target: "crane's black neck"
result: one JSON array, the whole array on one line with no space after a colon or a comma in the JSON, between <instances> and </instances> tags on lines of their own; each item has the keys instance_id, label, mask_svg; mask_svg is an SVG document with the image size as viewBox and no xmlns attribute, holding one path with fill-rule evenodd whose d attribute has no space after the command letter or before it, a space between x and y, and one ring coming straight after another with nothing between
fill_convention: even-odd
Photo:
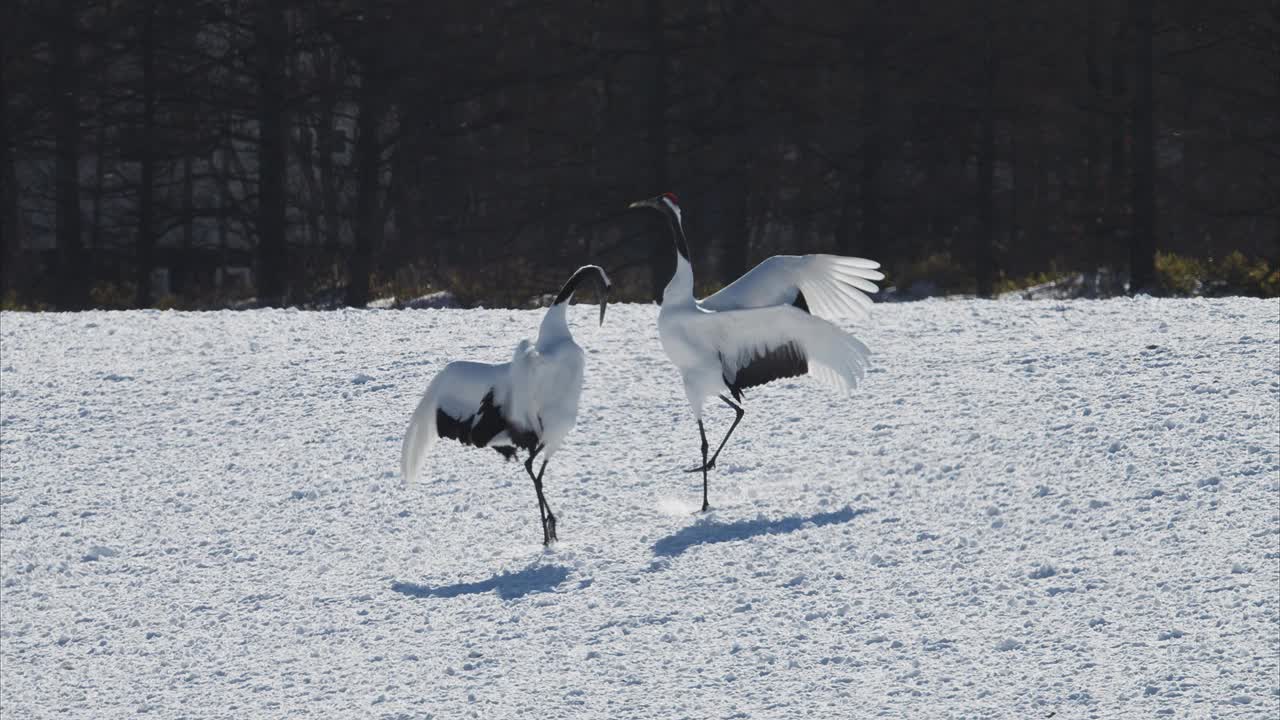
<instances>
[{"instance_id":1,"label":"crane's black neck","mask_svg":"<svg viewBox=\"0 0 1280 720\"><path fill-rule=\"evenodd\" d=\"M685 235L679 217L672 211L668 210L665 214L667 215L671 228L675 248L678 254L691 264L691 259Z\"/></svg>"},{"instance_id":2,"label":"crane's black neck","mask_svg":"<svg viewBox=\"0 0 1280 720\"><path fill-rule=\"evenodd\" d=\"M574 273L564 285L555 299L552 305L558 305L569 301L572 297L584 279L594 274L601 274L600 270L597 266L588 265L580 268Z\"/></svg>"},{"instance_id":3,"label":"crane's black neck","mask_svg":"<svg viewBox=\"0 0 1280 720\"><path fill-rule=\"evenodd\" d=\"M583 279L587 275L586 268L582 268L575 272L564 285L555 299L552 305L558 305L569 301L578 288Z\"/></svg>"}]
</instances>

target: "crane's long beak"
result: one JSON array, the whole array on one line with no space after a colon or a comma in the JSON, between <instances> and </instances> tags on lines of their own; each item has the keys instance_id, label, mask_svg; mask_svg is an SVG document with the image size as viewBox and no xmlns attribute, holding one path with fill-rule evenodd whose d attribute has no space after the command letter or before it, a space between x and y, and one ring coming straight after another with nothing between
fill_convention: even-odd
<instances>
[{"instance_id":1,"label":"crane's long beak","mask_svg":"<svg viewBox=\"0 0 1280 720\"><path fill-rule=\"evenodd\" d=\"M652 199L646 199L633 202L628 205L628 209L633 209L649 207L655 207L654 203Z\"/></svg>"},{"instance_id":2,"label":"crane's long beak","mask_svg":"<svg viewBox=\"0 0 1280 720\"><path fill-rule=\"evenodd\" d=\"M611 282L604 270L597 266L599 284L600 314L599 322L601 326L603 325L610 292L612 288Z\"/></svg>"}]
</instances>

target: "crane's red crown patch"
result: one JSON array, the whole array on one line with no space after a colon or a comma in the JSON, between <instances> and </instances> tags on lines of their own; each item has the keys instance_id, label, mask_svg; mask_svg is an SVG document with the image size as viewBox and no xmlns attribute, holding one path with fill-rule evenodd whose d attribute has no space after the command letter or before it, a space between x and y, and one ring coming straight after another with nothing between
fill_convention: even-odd
<instances>
[{"instance_id":1,"label":"crane's red crown patch","mask_svg":"<svg viewBox=\"0 0 1280 720\"><path fill-rule=\"evenodd\" d=\"M661 196L667 199L674 204L678 206L679 202L677 197L674 193L670 192L666 192Z\"/></svg>"}]
</instances>

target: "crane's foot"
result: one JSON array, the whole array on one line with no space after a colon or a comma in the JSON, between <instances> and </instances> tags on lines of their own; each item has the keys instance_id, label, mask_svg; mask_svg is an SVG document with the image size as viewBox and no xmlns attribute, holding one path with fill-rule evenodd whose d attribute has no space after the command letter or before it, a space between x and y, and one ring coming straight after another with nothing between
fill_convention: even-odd
<instances>
[{"instance_id":1,"label":"crane's foot","mask_svg":"<svg viewBox=\"0 0 1280 720\"><path fill-rule=\"evenodd\" d=\"M714 458L705 465L687 469L683 472L690 473L709 471L717 467Z\"/></svg>"},{"instance_id":2,"label":"crane's foot","mask_svg":"<svg viewBox=\"0 0 1280 720\"><path fill-rule=\"evenodd\" d=\"M554 515L548 514L544 526L544 546L548 546L552 543L558 541L556 530L556 519Z\"/></svg>"}]
</instances>

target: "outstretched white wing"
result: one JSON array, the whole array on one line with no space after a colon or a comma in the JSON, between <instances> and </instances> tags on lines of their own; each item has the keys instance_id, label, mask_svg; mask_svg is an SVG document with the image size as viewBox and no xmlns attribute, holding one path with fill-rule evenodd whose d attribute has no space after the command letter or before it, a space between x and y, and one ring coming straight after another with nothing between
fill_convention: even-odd
<instances>
[{"instance_id":1,"label":"outstretched white wing","mask_svg":"<svg viewBox=\"0 0 1280 720\"><path fill-rule=\"evenodd\" d=\"M781 378L809 373L824 384L845 392L852 390L863 377L869 365L870 352L864 344L832 323L793 307L786 305L700 314L697 319L699 333L704 334L719 355L726 383L736 396L742 388L759 385Z\"/></svg>"},{"instance_id":2,"label":"outstretched white wing","mask_svg":"<svg viewBox=\"0 0 1280 720\"><path fill-rule=\"evenodd\" d=\"M867 295L879 291L873 281L884 279L877 262L864 259L822 254L798 256L779 255L768 258L734 282L699 303L703 308L718 311L758 308L795 303L801 293L810 312L817 316L830 319L845 318L862 319L873 303Z\"/></svg>"},{"instance_id":3,"label":"outstretched white wing","mask_svg":"<svg viewBox=\"0 0 1280 720\"><path fill-rule=\"evenodd\" d=\"M414 412L403 441L401 463L402 482L409 483L415 480L427 452L439 436L457 439L465 443L487 445L506 429L499 412L494 410L495 405L501 405L509 392L511 363L493 364L459 361L450 363L432 380ZM446 426L439 424L442 415Z\"/></svg>"}]
</instances>

